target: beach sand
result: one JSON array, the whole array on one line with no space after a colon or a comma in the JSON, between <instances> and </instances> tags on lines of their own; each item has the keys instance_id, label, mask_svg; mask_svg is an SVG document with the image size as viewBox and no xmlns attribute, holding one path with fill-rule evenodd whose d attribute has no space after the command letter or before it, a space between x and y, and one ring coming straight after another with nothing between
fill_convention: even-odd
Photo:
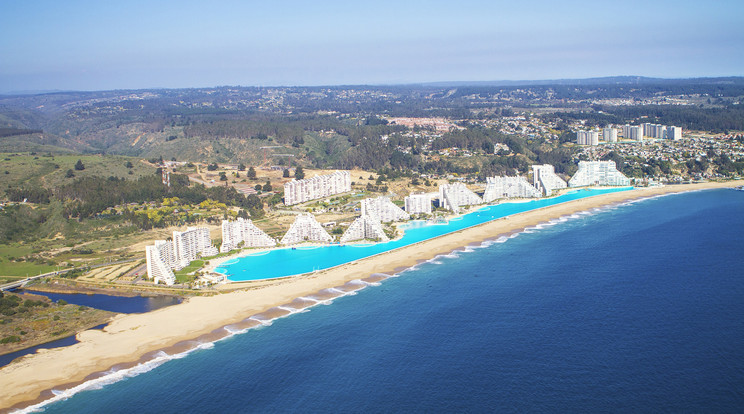
<instances>
[{"instance_id":1,"label":"beach sand","mask_svg":"<svg viewBox=\"0 0 744 414\"><path fill-rule=\"evenodd\" d=\"M224 293L209 297L194 297L180 304L143 314L118 315L104 330L86 331L78 335L80 343L67 347L46 350L26 357L0 369L0 407L5 409L22 407L50 398L52 389L66 389L90 379L111 368L132 366L152 356L159 349L169 353L195 346L198 342L218 338L227 334L223 327L228 325L240 329L256 326L261 321L289 314L293 310L310 306L312 302L326 300L384 279L386 274L392 274L441 254L446 254L471 244L520 231L525 228L578 212L635 199L669 193L743 185L744 181L719 183L708 183L644 188L589 197L510 216L419 243L316 273L266 282L240 282L223 285Z\"/></svg>"}]
</instances>

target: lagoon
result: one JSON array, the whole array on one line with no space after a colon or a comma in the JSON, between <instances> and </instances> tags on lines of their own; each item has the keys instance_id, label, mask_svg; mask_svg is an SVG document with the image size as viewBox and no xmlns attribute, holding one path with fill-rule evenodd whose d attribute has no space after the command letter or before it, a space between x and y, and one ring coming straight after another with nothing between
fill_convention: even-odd
<instances>
[{"instance_id":1,"label":"lagoon","mask_svg":"<svg viewBox=\"0 0 744 414\"><path fill-rule=\"evenodd\" d=\"M229 281L251 281L285 277L322 270L337 266L458 231L511 215L597 195L630 190L634 187L609 188L572 190L559 196L522 202L511 202L487 206L440 224L435 224L418 220L399 226L404 235L398 239L382 243L374 243L318 246L274 249L230 260L215 269L216 272L227 275Z\"/></svg>"}]
</instances>

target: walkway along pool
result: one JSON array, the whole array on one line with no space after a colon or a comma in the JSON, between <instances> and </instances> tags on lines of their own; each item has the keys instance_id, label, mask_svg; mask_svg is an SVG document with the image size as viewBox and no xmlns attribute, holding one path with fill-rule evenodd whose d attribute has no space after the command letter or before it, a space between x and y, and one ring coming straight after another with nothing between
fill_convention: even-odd
<instances>
[{"instance_id":1,"label":"walkway along pool","mask_svg":"<svg viewBox=\"0 0 744 414\"><path fill-rule=\"evenodd\" d=\"M556 197L520 202L498 204L484 207L441 224L434 224L423 221L412 221L401 226L405 234L399 239L383 243L347 245L332 245L308 248L298 247L294 249L287 247L229 260L214 270L228 276L229 281L245 281L260 280L290 276L326 269L444 235L511 215L597 195L630 190L634 187L621 187L619 188L589 189L574 190Z\"/></svg>"}]
</instances>

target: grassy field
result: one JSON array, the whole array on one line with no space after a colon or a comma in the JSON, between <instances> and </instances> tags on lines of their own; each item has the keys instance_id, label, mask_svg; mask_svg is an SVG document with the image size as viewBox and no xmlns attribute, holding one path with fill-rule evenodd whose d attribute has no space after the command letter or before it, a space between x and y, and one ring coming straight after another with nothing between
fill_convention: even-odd
<instances>
[{"instance_id":1,"label":"grassy field","mask_svg":"<svg viewBox=\"0 0 744 414\"><path fill-rule=\"evenodd\" d=\"M15 153L0 153L0 196L8 187L25 185L34 186L41 186L51 189L69 182L75 178L65 178L66 171L72 169L76 177L97 176L109 177L114 176L121 178L132 179L155 173L155 168L137 158L114 155L81 155L73 154L53 155L37 153L36 155ZM79 159L86 166L84 170L78 171L73 168ZM127 162L131 162L132 168L126 167Z\"/></svg>"},{"instance_id":2,"label":"grassy field","mask_svg":"<svg viewBox=\"0 0 744 414\"><path fill-rule=\"evenodd\" d=\"M28 276L32 276L55 270L55 265L51 265L46 263L42 263L23 261L15 261L15 259L21 258L30 254L34 253L33 247L15 243L8 245L0 245L0 283L11 281Z\"/></svg>"}]
</instances>

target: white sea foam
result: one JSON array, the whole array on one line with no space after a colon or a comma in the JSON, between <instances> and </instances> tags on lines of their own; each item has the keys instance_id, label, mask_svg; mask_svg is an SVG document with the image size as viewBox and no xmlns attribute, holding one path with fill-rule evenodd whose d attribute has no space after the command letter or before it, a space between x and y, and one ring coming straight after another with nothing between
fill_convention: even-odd
<instances>
[{"instance_id":1,"label":"white sea foam","mask_svg":"<svg viewBox=\"0 0 744 414\"><path fill-rule=\"evenodd\" d=\"M229 336L239 335L247 332L250 328L241 329L237 329L228 325L224 327L225 331L226 331L231 335Z\"/></svg>"},{"instance_id":2,"label":"white sea foam","mask_svg":"<svg viewBox=\"0 0 744 414\"><path fill-rule=\"evenodd\" d=\"M207 349L215 346L212 342L200 344L196 347L178 354L171 355L159 350L153 358L130 368L122 369L112 369L105 372L99 377L85 382L71 388L62 390L56 389L50 390L54 396L44 401L22 409L14 411L16 413L30 413L43 411L45 407L56 402L63 401L79 393L84 391L101 389L105 386L148 372L171 360L180 359L193 352L200 349Z\"/></svg>"},{"instance_id":3,"label":"white sea foam","mask_svg":"<svg viewBox=\"0 0 744 414\"><path fill-rule=\"evenodd\" d=\"M247 319L253 320L260 323L263 326L271 326L272 324L273 319L269 320L266 320L259 318L254 317L256 316L252 316Z\"/></svg>"}]
</instances>

